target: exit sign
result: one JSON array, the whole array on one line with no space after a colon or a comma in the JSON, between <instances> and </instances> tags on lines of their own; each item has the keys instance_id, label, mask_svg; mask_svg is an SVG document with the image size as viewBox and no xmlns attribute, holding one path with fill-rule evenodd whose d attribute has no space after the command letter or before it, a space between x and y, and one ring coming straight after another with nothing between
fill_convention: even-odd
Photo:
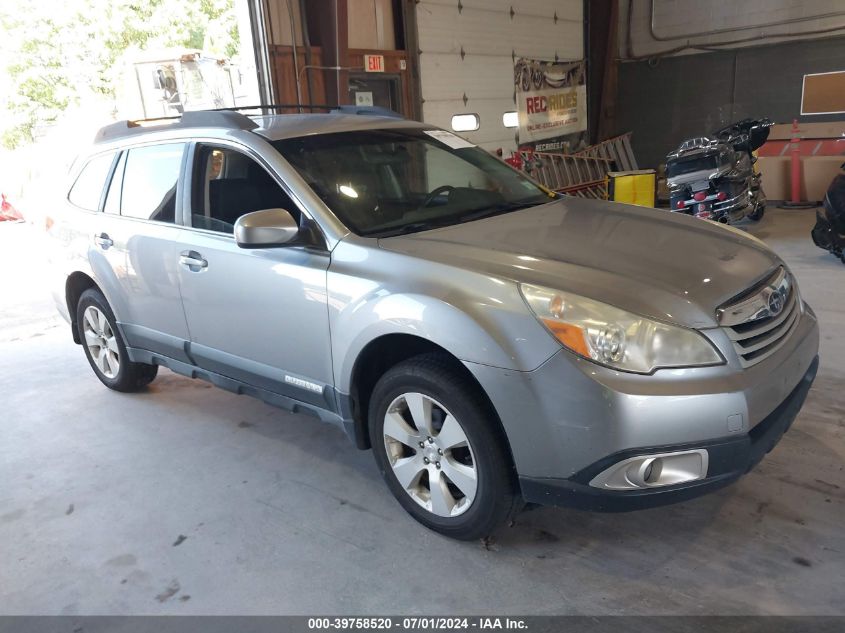
<instances>
[{"instance_id":1,"label":"exit sign","mask_svg":"<svg viewBox=\"0 0 845 633\"><path fill-rule=\"evenodd\" d=\"M384 55L364 55L364 68L366 72L384 72Z\"/></svg>"}]
</instances>

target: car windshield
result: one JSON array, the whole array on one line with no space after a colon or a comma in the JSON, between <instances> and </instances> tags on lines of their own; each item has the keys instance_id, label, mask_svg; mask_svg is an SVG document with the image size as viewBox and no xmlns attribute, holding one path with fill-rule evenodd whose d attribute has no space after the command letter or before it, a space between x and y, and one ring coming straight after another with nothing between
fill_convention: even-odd
<instances>
[{"instance_id":1,"label":"car windshield","mask_svg":"<svg viewBox=\"0 0 845 633\"><path fill-rule=\"evenodd\" d=\"M555 197L487 152L450 133L440 130L408 129L391 129L324 134L275 141L274 145L345 225L359 235L381 237L415 232L514 211L546 202Z\"/></svg>"}]
</instances>

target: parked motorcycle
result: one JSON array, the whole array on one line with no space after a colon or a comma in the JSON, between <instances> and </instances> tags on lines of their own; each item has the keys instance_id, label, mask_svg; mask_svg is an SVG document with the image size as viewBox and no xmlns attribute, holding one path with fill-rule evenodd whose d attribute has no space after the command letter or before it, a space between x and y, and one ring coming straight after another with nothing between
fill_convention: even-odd
<instances>
[{"instance_id":1,"label":"parked motorcycle","mask_svg":"<svg viewBox=\"0 0 845 633\"><path fill-rule=\"evenodd\" d=\"M757 221L762 218L765 211L766 199L761 182L761 176L755 168L756 158L752 153L766 142L772 122L764 117L758 120L746 119L732 124L714 132L711 137L702 137L686 140L674 151L667 156L666 167L667 182L670 192L670 204L672 211L681 212L698 217L725 223L734 223L746 218Z\"/></svg>"},{"instance_id":2,"label":"parked motorcycle","mask_svg":"<svg viewBox=\"0 0 845 633\"><path fill-rule=\"evenodd\" d=\"M826 193L823 205L823 210L816 210L816 224L811 232L811 236L816 246L828 251L841 259L845 264L845 173L842 173L835 177ZM845 162L840 168L845 171Z\"/></svg>"}]
</instances>

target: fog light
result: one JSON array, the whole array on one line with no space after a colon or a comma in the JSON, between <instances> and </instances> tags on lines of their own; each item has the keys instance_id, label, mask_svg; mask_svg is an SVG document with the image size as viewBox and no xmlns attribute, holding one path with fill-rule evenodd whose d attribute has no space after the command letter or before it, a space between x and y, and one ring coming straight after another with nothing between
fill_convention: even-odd
<instances>
[{"instance_id":1,"label":"fog light","mask_svg":"<svg viewBox=\"0 0 845 633\"><path fill-rule=\"evenodd\" d=\"M638 479L647 485L652 485L657 484L660 480L663 468L663 458L659 457L656 457L645 461L641 467L641 475Z\"/></svg>"},{"instance_id":2,"label":"fog light","mask_svg":"<svg viewBox=\"0 0 845 633\"><path fill-rule=\"evenodd\" d=\"M708 470L708 453L706 449L696 449L696 450L631 457L616 463L595 477L589 484L594 487L616 490L633 490L673 485L705 478Z\"/></svg>"}]
</instances>

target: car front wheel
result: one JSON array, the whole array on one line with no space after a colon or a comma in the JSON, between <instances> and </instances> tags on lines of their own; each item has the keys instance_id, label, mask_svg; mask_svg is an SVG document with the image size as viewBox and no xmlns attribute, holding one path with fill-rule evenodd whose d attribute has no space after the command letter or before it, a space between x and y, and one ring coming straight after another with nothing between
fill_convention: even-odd
<instances>
[{"instance_id":1,"label":"car front wheel","mask_svg":"<svg viewBox=\"0 0 845 633\"><path fill-rule=\"evenodd\" d=\"M475 383L453 366L445 356L426 354L408 360L390 369L378 382L371 397L369 417L370 435L376 461L388 486L403 508L423 525L450 537L469 540L486 536L515 513L520 503L510 458L494 412Z\"/></svg>"},{"instance_id":2,"label":"car front wheel","mask_svg":"<svg viewBox=\"0 0 845 633\"><path fill-rule=\"evenodd\" d=\"M114 315L104 296L97 289L87 289L81 296L77 305L76 320L79 337L88 360L94 372L103 384L112 389L123 392L136 391L146 386L155 378L158 369L156 365L130 362L125 344L117 327Z\"/></svg>"}]
</instances>

